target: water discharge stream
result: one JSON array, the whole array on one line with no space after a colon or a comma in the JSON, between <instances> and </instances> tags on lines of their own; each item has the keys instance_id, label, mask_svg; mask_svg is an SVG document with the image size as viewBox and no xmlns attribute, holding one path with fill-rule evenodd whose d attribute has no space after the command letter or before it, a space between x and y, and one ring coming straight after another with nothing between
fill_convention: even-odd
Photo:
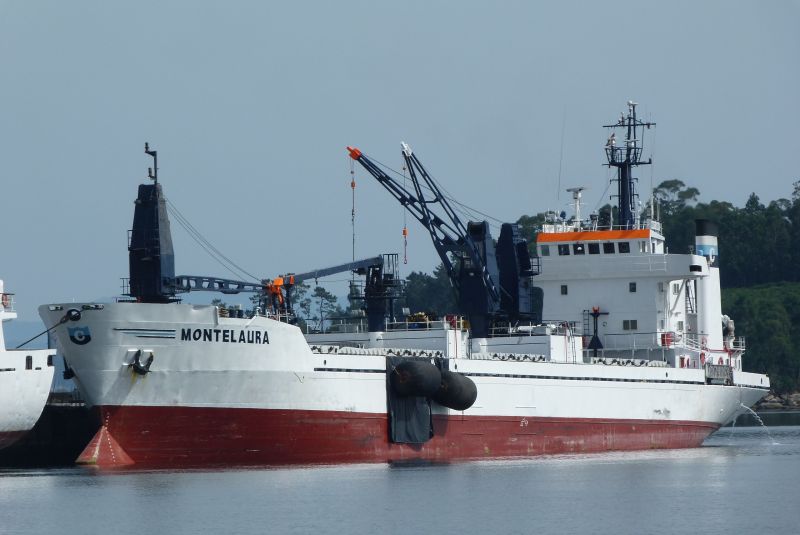
<instances>
[{"instance_id":1,"label":"water discharge stream","mask_svg":"<svg viewBox=\"0 0 800 535\"><path fill-rule=\"evenodd\" d=\"M740 403L740 406L750 413L760 425L767 433L773 445L780 445L774 438L771 433L769 429L758 414L752 409L744 404ZM735 427L735 419L733 424Z\"/></svg>"}]
</instances>

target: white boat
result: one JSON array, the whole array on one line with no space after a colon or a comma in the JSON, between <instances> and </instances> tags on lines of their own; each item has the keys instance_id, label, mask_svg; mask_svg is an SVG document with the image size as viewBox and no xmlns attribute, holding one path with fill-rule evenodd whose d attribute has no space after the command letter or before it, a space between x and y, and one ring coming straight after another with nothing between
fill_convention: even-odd
<instances>
[{"instance_id":1,"label":"white boat","mask_svg":"<svg viewBox=\"0 0 800 535\"><path fill-rule=\"evenodd\" d=\"M9 446L32 429L40 417L49 395L54 372L53 362L54 350L6 349L3 329L0 325L0 449ZM3 324L17 317L14 307L14 294L4 293L4 284L0 279L0 318Z\"/></svg>"},{"instance_id":2,"label":"white boat","mask_svg":"<svg viewBox=\"0 0 800 535\"><path fill-rule=\"evenodd\" d=\"M696 254L666 254L656 221L626 220L621 228L600 228L593 219L552 222L539 233L537 245L543 269L536 282L544 291L544 316L560 319L531 325L493 323L488 336L471 337L465 321L454 315L439 321L386 322L305 337L299 328L260 313L232 314L216 306L183 304L174 297L181 282L235 291L230 282L174 277L173 251L161 185L140 185L129 249L131 266L130 300L113 303L65 303L40 306L40 316L53 332L85 400L100 409L102 427L78 460L102 466L184 466L366 462L522 457L551 453L693 447L761 399L769 390L769 377L742 369L744 342L734 337L730 319L723 330L714 225L699 222ZM607 151L610 164L619 156L613 144Z\"/></svg>"}]
</instances>

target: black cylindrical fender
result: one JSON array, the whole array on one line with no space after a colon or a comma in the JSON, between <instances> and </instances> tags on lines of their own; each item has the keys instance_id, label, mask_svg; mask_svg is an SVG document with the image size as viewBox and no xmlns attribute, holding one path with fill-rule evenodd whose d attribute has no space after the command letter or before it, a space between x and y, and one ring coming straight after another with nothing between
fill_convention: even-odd
<instances>
[{"instance_id":1,"label":"black cylindrical fender","mask_svg":"<svg viewBox=\"0 0 800 535\"><path fill-rule=\"evenodd\" d=\"M441 372L441 382L440 387L433 396L433 400L443 406L456 410L464 411L473 405L477 397L477 388L474 382L469 378L462 374L445 370Z\"/></svg>"},{"instance_id":2,"label":"black cylindrical fender","mask_svg":"<svg viewBox=\"0 0 800 535\"><path fill-rule=\"evenodd\" d=\"M409 359L402 362L395 366L391 371L390 379L391 385L396 394L403 396L418 396L429 397L435 393L440 387L441 381L441 373L435 365L427 361Z\"/></svg>"}]
</instances>

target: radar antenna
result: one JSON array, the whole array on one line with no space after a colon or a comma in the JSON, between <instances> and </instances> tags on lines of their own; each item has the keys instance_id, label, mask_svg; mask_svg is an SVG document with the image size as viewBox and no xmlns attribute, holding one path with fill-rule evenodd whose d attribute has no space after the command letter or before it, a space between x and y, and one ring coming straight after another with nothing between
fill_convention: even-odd
<instances>
[{"instance_id":1,"label":"radar antenna","mask_svg":"<svg viewBox=\"0 0 800 535\"><path fill-rule=\"evenodd\" d=\"M158 171L157 160L157 151L149 149L149 143L145 142L145 153L153 158L153 167L148 169L148 177L155 182L153 183L158 185L158 180L157 175Z\"/></svg>"},{"instance_id":2,"label":"radar antenna","mask_svg":"<svg viewBox=\"0 0 800 535\"><path fill-rule=\"evenodd\" d=\"M637 180L632 174L633 167L652 164L652 157L645 161L641 159L643 148L643 128L649 129L657 123L644 122L637 118L636 109L638 104L632 101L628 101L628 116L622 115L616 124L603 126L612 130L605 147L608 163L603 165L617 168L618 175L616 180L618 184L618 227L624 229L634 229L638 220L635 183ZM616 129L625 129L625 138L621 145L617 145Z\"/></svg>"},{"instance_id":3,"label":"radar antenna","mask_svg":"<svg viewBox=\"0 0 800 535\"><path fill-rule=\"evenodd\" d=\"M575 224L576 229L581 229L581 205L583 204L581 201L582 197L582 193L586 188L582 186L576 186L578 187L567 188L566 191L572 193Z\"/></svg>"}]
</instances>

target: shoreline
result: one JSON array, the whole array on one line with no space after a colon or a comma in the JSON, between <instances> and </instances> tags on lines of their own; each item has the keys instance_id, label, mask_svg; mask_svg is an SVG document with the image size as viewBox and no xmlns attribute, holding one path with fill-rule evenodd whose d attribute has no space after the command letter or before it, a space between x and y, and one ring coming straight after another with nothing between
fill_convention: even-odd
<instances>
[{"instance_id":1,"label":"shoreline","mask_svg":"<svg viewBox=\"0 0 800 535\"><path fill-rule=\"evenodd\" d=\"M771 392L752 408L757 412L766 411L800 411L800 392L794 392L781 395Z\"/></svg>"}]
</instances>

